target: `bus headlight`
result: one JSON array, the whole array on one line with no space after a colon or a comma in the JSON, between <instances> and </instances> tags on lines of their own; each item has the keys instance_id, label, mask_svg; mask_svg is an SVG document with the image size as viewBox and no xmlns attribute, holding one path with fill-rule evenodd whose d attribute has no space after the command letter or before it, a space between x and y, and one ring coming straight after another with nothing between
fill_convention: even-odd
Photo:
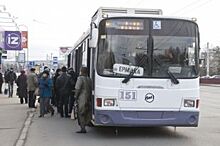
<instances>
[{"instance_id":1,"label":"bus headlight","mask_svg":"<svg viewBox=\"0 0 220 146\"><path fill-rule=\"evenodd\" d=\"M184 99L184 107L195 107L195 101L190 99Z\"/></svg>"},{"instance_id":2,"label":"bus headlight","mask_svg":"<svg viewBox=\"0 0 220 146\"><path fill-rule=\"evenodd\" d=\"M115 104L115 99L104 99L104 106L114 106Z\"/></svg>"}]
</instances>

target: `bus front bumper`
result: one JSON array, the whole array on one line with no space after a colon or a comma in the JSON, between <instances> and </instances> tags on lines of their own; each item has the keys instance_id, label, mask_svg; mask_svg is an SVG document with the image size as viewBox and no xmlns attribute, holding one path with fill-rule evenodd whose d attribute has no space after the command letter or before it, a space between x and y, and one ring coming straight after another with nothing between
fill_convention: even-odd
<instances>
[{"instance_id":1,"label":"bus front bumper","mask_svg":"<svg viewBox=\"0 0 220 146\"><path fill-rule=\"evenodd\" d=\"M196 127L198 126L199 116L199 112L183 111L121 111L99 110L95 110L95 118L94 123L97 126L118 126L135 127L139 127L160 126L173 126L192 127Z\"/></svg>"}]
</instances>

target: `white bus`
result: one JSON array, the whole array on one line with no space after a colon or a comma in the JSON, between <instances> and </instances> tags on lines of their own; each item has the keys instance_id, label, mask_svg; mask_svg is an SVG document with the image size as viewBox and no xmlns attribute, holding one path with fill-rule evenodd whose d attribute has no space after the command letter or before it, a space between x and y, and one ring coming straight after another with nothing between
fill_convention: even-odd
<instances>
[{"instance_id":1,"label":"white bus","mask_svg":"<svg viewBox=\"0 0 220 146\"><path fill-rule=\"evenodd\" d=\"M195 19L168 17L163 16L161 9L148 9L122 8L106 8L100 7L92 18L89 30L81 36L76 43L68 56L68 66L74 68L78 74L81 66L87 66L89 70L89 75L93 81L93 102L92 121L95 126L127 126L131 127L158 126L172 126L197 127L199 119L199 48L199 31Z\"/></svg>"}]
</instances>

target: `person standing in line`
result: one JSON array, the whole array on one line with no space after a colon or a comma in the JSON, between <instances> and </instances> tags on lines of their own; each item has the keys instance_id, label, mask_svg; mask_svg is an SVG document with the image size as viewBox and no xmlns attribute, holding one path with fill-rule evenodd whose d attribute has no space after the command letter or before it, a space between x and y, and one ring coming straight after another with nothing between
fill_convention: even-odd
<instances>
[{"instance_id":1,"label":"person standing in line","mask_svg":"<svg viewBox=\"0 0 220 146\"><path fill-rule=\"evenodd\" d=\"M28 104L29 108L37 108L35 107L36 95L34 95L35 90L38 88L38 80L37 76L35 72L35 68L31 68L30 71L30 72L27 77L28 94L29 95L28 98L29 96Z\"/></svg>"},{"instance_id":2,"label":"person standing in line","mask_svg":"<svg viewBox=\"0 0 220 146\"><path fill-rule=\"evenodd\" d=\"M61 68L62 74L57 78L56 83L56 87L59 93L60 99L60 111L59 109L61 117L64 117L63 108L64 108L65 113L65 117L68 118L71 116L68 113L68 102L71 91L70 78L70 77L67 73L67 69L65 66Z\"/></svg>"},{"instance_id":3,"label":"person standing in line","mask_svg":"<svg viewBox=\"0 0 220 146\"><path fill-rule=\"evenodd\" d=\"M3 78L2 72L0 72L0 94L2 94L2 90Z\"/></svg>"},{"instance_id":4,"label":"person standing in line","mask_svg":"<svg viewBox=\"0 0 220 146\"><path fill-rule=\"evenodd\" d=\"M77 81L75 87L76 90L75 95L77 102L78 107L77 112L78 110L78 123L81 128L81 130L76 132L79 133L85 133L87 132L85 127L90 123L91 119L91 104L92 86L92 82L90 78L88 76L88 72L87 67L82 67L80 71L80 75L77 79Z\"/></svg>"},{"instance_id":5,"label":"person standing in line","mask_svg":"<svg viewBox=\"0 0 220 146\"><path fill-rule=\"evenodd\" d=\"M5 83L8 83L9 82L9 78L8 74L10 71L11 70L7 69L4 74Z\"/></svg>"},{"instance_id":6,"label":"person standing in line","mask_svg":"<svg viewBox=\"0 0 220 146\"><path fill-rule=\"evenodd\" d=\"M7 72L5 77L8 83L9 97L12 97L13 95L13 90L14 82L15 82L17 77L14 71L13 72L13 68L9 68L11 69Z\"/></svg>"},{"instance_id":7,"label":"person standing in line","mask_svg":"<svg viewBox=\"0 0 220 146\"><path fill-rule=\"evenodd\" d=\"M69 68L68 71L69 76L70 74L70 80L71 90L69 98L69 114L73 113L72 112L72 111L74 104L75 100L74 96L75 92L75 86L77 79L78 75L74 72L73 68Z\"/></svg>"},{"instance_id":8,"label":"person standing in line","mask_svg":"<svg viewBox=\"0 0 220 146\"><path fill-rule=\"evenodd\" d=\"M60 108L59 105L60 107L59 102L59 95L58 88L56 86L56 82L57 78L61 75L62 72L60 68L59 67L56 71L55 76L53 78L54 91L54 95L55 105L57 108L57 112L59 113Z\"/></svg>"},{"instance_id":9,"label":"person standing in line","mask_svg":"<svg viewBox=\"0 0 220 146\"><path fill-rule=\"evenodd\" d=\"M42 76L44 71L46 71L50 72L50 69L46 66L44 66L42 71L38 74L38 76L39 80Z\"/></svg>"},{"instance_id":10,"label":"person standing in line","mask_svg":"<svg viewBox=\"0 0 220 146\"><path fill-rule=\"evenodd\" d=\"M8 93L8 87L9 79L8 74L10 70L8 69L7 69L4 74L4 79L5 85L4 94L7 95Z\"/></svg>"},{"instance_id":11,"label":"person standing in line","mask_svg":"<svg viewBox=\"0 0 220 146\"><path fill-rule=\"evenodd\" d=\"M26 105L27 103L27 77L24 70L22 70L20 75L18 77L16 81L16 83L18 87L17 91L18 93L17 92L19 99L20 97L20 103L23 104L24 102L23 97L25 100Z\"/></svg>"},{"instance_id":12,"label":"person standing in line","mask_svg":"<svg viewBox=\"0 0 220 146\"><path fill-rule=\"evenodd\" d=\"M54 114L54 110L50 104L50 99L52 96L52 87L53 85L52 80L49 76L49 72L48 71L44 71L39 81L40 98L40 116L38 117L44 117L45 113L47 113L47 111L50 111L51 112L51 116L55 115Z\"/></svg>"}]
</instances>

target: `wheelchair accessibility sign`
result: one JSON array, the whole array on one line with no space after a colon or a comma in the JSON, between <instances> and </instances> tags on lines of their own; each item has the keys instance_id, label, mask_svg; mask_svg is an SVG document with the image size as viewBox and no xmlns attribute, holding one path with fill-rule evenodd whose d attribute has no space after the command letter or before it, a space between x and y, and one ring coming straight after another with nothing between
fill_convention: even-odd
<instances>
[{"instance_id":1,"label":"wheelchair accessibility sign","mask_svg":"<svg viewBox=\"0 0 220 146\"><path fill-rule=\"evenodd\" d=\"M161 21L153 21L153 29L156 30L160 30L161 28Z\"/></svg>"}]
</instances>

